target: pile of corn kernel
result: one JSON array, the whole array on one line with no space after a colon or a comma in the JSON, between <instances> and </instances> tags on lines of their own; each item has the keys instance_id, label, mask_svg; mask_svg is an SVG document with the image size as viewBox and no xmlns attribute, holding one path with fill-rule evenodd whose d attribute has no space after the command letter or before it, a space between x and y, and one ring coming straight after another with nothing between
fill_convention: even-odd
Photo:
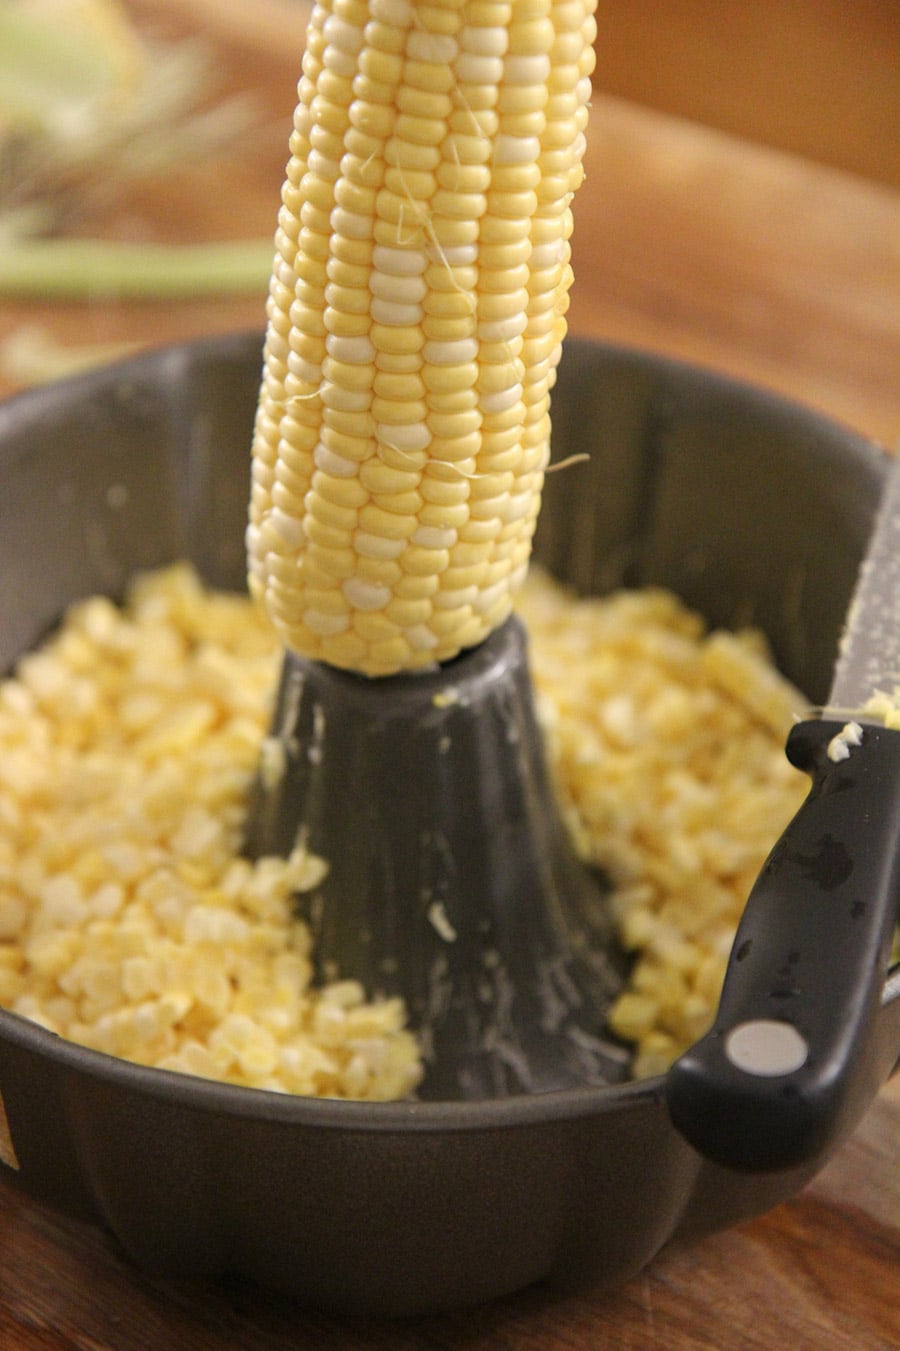
<instances>
[{"instance_id":1,"label":"pile of corn kernel","mask_svg":"<svg viewBox=\"0 0 900 1351\"><path fill-rule=\"evenodd\" d=\"M732 941L746 898L769 850L808 790L808 778L791 767L784 754L785 737L806 701L774 668L763 636L756 631L706 633L703 621L670 593L659 590L622 591L602 599L576 599L533 568L519 607L531 635L531 664L541 720L562 809L581 856L604 871L612 886L611 900L621 942L636 958L629 985L611 1009L611 1029L637 1045L633 1071L637 1078L661 1072L712 1023Z\"/></svg>"},{"instance_id":2,"label":"pile of corn kernel","mask_svg":"<svg viewBox=\"0 0 900 1351\"><path fill-rule=\"evenodd\" d=\"M260 612L244 598L208 593L185 565L137 578L122 609L99 597L75 605L50 643L21 661L16 677L0 684L0 1003L74 1041L130 1060L251 1086L309 1095L380 1099L405 1097L418 1083L421 1061L399 1000L371 1003L353 980L312 989L308 931L293 915L292 894L318 884L326 864L298 849L289 859L248 862L240 853L248 789L257 766L278 674L280 645ZM633 980L612 1011L613 1028L637 1044L636 1074L656 1073L706 1028L714 1012L728 950L744 900L767 851L802 796L806 779L788 766L781 748L799 697L775 674L759 637L704 633L701 621L665 592L637 592L577 603L533 569L519 607L530 629L539 709L565 814L581 853L608 872L623 943L638 954Z\"/></svg>"},{"instance_id":3,"label":"pile of corn kernel","mask_svg":"<svg viewBox=\"0 0 900 1351\"><path fill-rule=\"evenodd\" d=\"M279 645L267 622L245 598L207 594L189 568L178 566L136 580L123 610L98 597L76 605L51 643L21 660L16 677L0 684L0 1004L78 1043L131 1060L234 1083L309 1095L377 1099L403 1097L419 1082L419 1055L399 1000L367 1003L357 982L339 981L315 992L310 985L309 934L293 917L292 895L318 883L325 865L298 848L288 860L264 859L251 863L240 856L246 797L257 763L278 675Z\"/></svg>"}]
</instances>

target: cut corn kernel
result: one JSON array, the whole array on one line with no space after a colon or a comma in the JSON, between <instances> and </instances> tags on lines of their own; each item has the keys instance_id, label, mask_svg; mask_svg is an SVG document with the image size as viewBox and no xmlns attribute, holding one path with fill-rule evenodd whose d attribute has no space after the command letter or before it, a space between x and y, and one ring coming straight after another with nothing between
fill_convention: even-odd
<instances>
[{"instance_id":1,"label":"cut corn kernel","mask_svg":"<svg viewBox=\"0 0 900 1351\"><path fill-rule=\"evenodd\" d=\"M363 989L351 982L313 991L309 932L294 917L293 895L320 883L325 865L299 848L288 859L240 857L248 787L258 761L278 661L277 640L262 614L244 598L209 595L187 567L136 580L124 613L101 599L75 605L51 644L21 661L19 677L0 684L0 1004L66 1037L115 1056L255 1087L368 1099L404 1096L419 1080L419 1054L397 1001L364 1002ZM340 1017L318 1037L316 1007L320 999ZM97 695L94 702L72 698L83 679Z\"/></svg>"},{"instance_id":2,"label":"cut corn kernel","mask_svg":"<svg viewBox=\"0 0 900 1351\"><path fill-rule=\"evenodd\" d=\"M248 781L258 763L278 657L277 638L249 601L205 594L186 568L136 583L125 614L98 600L76 606L55 639L0 691L0 1003L74 1041L145 1063L280 1091L370 1098L403 1096L418 1080L420 1061L398 1000L367 1003L354 980L311 990L310 932L295 918L290 894L319 885L325 865L305 853L251 862L239 854ZM518 605L530 631L532 667L562 809L580 853L607 872L621 942L636 954L632 979L611 1013L612 1028L636 1040L635 1075L658 1073L710 1024L743 902L774 836L800 801L807 784L782 755L783 736L800 701L783 681L776 688L758 640L734 634L723 679L720 640L674 598L656 590L575 602L532 569ZM139 758L144 732L201 699L212 699L218 716L200 739L191 739L170 762ZM96 706L69 698L86 671L97 692ZM120 711L137 699L153 711L130 724ZM404 622L413 626L418 602L405 599ZM780 701L785 725L776 730L769 717ZM434 699L445 704L459 697L452 685Z\"/></svg>"},{"instance_id":3,"label":"cut corn kernel","mask_svg":"<svg viewBox=\"0 0 900 1351\"><path fill-rule=\"evenodd\" d=\"M549 399L566 324L572 196L579 184L593 59L595 0L438 0L423 6L409 0L342 0L313 7L276 240L263 378L253 444L253 483L247 536L249 587L268 610L284 642L300 654L375 676L431 665L477 643L506 618L526 572L549 449Z\"/></svg>"},{"instance_id":4,"label":"cut corn kernel","mask_svg":"<svg viewBox=\"0 0 900 1351\"><path fill-rule=\"evenodd\" d=\"M702 622L670 593L651 590L577 600L533 568L518 605L529 631L533 678L562 812L581 857L603 870L612 884L610 901L622 946L636 956L629 984L612 1006L610 1029L636 1044L633 1072L637 1078L661 1072L712 1024L732 939L751 885L773 841L800 803L809 783L783 755L784 738L805 701L774 669L761 635L750 632L704 634Z\"/></svg>"}]
</instances>

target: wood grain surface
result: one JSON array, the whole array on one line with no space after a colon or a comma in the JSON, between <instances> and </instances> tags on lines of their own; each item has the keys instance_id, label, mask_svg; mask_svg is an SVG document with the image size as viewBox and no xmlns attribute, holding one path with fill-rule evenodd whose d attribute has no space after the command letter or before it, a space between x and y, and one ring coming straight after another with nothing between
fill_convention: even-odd
<instances>
[{"instance_id":1,"label":"wood grain surface","mask_svg":"<svg viewBox=\"0 0 900 1351\"><path fill-rule=\"evenodd\" d=\"M900 1096L888 1090L876 1103L853 1138L804 1193L760 1219L679 1250L664 1251L647 1271L617 1291L560 1297L538 1287L474 1311L396 1323L345 1321L310 1312L243 1282L196 1285L155 1279L134 1270L99 1230L59 1216L25 1198L14 1184L0 1179L0 1347L5 1351L125 1351L171 1347L183 1351L259 1351L291 1348L358 1351L711 1351L791 1348L795 1351L893 1351L900 1343L900 1306L897 1301L900 1201L896 1156Z\"/></svg>"},{"instance_id":2,"label":"wood grain surface","mask_svg":"<svg viewBox=\"0 0 900 1351\"><path fill-rule=\"evenodd\" d=\"M889 131L900 123L900 82L897 77L896 39L900 20L899 0L803 0L792 5L776 0L598 0L598 77L606 90L665 112L684 116L898 186L900 182L900 138Z\"/></svg>"},{"instance_id":3,"label":"wood grain surface","mask_svg":"<svg viewBox=\"0 0 900 1351\"><path fill-rule=\"evenodd\" d=\"M900 1346L897 1264L900 1257L900 1081L888 1084L852 1139L803 1193L763 1218L679 1250L668 1250L624 1289L560 1297L541 1289L458 1315L390 1325L339 1321L311 1313L247 1284L192 1285L155 1279L135 1270L105 1234L33 1203L0 1165L0 1351L106 1351L319 1348L473 1351L609 1351L788 1347L800 1351L885 1351ZM829 412L892 448L900 444L900 197L884 186L598 94L590 133L588 178L578 202L571 331L661 350L770 386ZM260 131L226 162L197 167L135 191L91 232L134 239L194 240L272 235L298 65L289 43L276 42L279 0L259 0L259 30L246 23L246 7L200 0L135 0L136 9L171 30L190 26L199 11L207 40L218 42L225 81L255 91L262 114ZM196 304L5 305L0 310L0 342L25 324L39 324L59 342L152 344L263 325L263 295L245 300Z\"/></svg>"}]
</instances>

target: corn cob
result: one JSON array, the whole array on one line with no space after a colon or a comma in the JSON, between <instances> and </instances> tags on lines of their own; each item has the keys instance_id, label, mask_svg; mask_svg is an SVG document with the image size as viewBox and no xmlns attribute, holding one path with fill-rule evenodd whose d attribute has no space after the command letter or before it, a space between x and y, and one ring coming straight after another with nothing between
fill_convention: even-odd
<instances>
[{"instance_id":1,"label":"corn cob","mask_svg":"<svg viewBox=\"0 0 900 1351\"><path fill-rule=\"evenodd\" d=\"M572 195L580 183L595 30L593 0L325 0L312 10L277 233L260 399L254 436L248 555L250 590L264 603L286 645L302 655L375 676L431 665L476 644L507 617L527 567L549 449L549 406L568 305Z\"/></svg>"}]
</instances>

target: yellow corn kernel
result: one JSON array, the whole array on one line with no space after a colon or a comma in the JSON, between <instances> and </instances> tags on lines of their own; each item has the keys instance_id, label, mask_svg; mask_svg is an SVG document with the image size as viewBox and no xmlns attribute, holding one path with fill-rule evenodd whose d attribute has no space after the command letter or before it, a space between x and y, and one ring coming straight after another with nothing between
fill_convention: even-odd
<instances>
[{"instance_id":1,"label":"yellow corn kernel","mask_svg":"<svg viewBox=\"0 0 900 1351\"><path fill-rule=\"evenodd\" d=\"M324 0L313 8L276 239L263 379L253 445L254 473L247 539L250 586L288 645L308 656L378 676L446 660L481 640L507 616L527 562L549 448L549 400L565 324L572 194L580 179L593 52L595 0L530 0L512 5L495 0L340 0Z\"/></svg>"}]
</instances>

